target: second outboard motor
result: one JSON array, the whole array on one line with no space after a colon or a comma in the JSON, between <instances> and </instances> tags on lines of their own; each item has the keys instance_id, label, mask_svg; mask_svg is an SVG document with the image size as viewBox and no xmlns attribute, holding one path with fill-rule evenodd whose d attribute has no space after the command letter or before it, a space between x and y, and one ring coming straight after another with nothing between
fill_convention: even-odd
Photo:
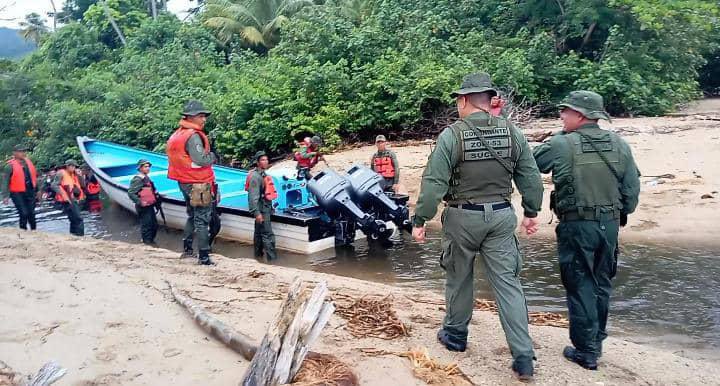
<instances>
[{"instance_id":1,"label":"second outboard motor","mask_svg":"<svg viewBox=\"0 0 720 386\"><path fill-rule=\"evenodd\" d=\"M384 192L381 186L381 182L383 177L368 167L361 165L353 165L347 172L347 178L351 185L353 198L360 204L362 208L369 208L374 215L380 219L386 219L394 222L398 228L411 232L412 226L409 216L409 210L405 204L408 199L407 195L389 195Z\"/></svg>"},{"instance_id":2,"label":"second outboard motor","mask_svg":"<svg viewBox=\"0 0 720 386\"><path fill-rule=\"evenodd\" d=\"M352 200L350 196L350 182L332 170L326 169L309 180L306 187L314 195L318 203L335 222L342 237L338 238L336 233L336 240L349 245L354 239L354 225L357 224L364 233L371 239L388 238L393 231L387 229L385 222L377 219L359 208Z\"/></svg>"}]
</instances>

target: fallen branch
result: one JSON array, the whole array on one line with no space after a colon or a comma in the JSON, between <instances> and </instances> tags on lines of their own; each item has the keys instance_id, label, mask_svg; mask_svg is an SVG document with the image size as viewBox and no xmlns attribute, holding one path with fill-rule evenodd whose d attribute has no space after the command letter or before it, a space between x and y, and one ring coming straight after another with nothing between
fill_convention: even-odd
<instances>
[{"instance_id":1,"label":"fallen branch","mask_svg":"<svg viewBox=\"0 0 720 386\"><path fill-rule=\"evenodd\" d=\"M251 338L241 333L235 331L219 320L210 315L200 306L193 302L190 298L179 293L170 281L166 281L170 289L170 292L176 302L184 307L192 316L199 325L204 330L221 341L231 349L241 354L245 359L250 360L255 356L256 348L251 342Z\"/></svg>"},{"instance_id":2,"label":"fallen branch","mask_svg":"<svg viewBox=\"0 0 720 386\"><path fill-rule=\"evenodd\" d=\"M358 299L349 298L349 304L343 305L338 305L338 315L349 321L346 328L352 335L358 338L369 337L374 337L389 340L409 335L407 327L403 323L392 308L391 296L387 296L381 299L373 299L365 297Z\"/></svg>"}]
</instances>

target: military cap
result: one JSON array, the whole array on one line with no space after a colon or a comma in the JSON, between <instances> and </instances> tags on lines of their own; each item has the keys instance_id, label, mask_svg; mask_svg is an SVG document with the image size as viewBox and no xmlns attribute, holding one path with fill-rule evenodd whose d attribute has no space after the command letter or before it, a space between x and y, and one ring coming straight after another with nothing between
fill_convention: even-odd
<instances>
[{"instance_id":1,"label":"military cap","mask_svg":"<svg viewBox=\"0 0 720 386\"><path fill-rule=\"evenodd\" d=\"M13 147L13 151L18 152L24 152L28 150L28 148L27 146L22 144L18 144Z\"/></svg>"},{"instance_id":2,"label":"military cap","mask_svg":"<svg viewBox=\"0 0 720 386\"><path fill-rule=\"evenodd\" d=\"M604 110L603 96L591 91L581 90L572 92L557 106L560 108L569 108L578 112L589 119L603 119L611 121L609 114Z\"/></svg>"},{"instance_id":3,"label":"military cap","mask_svg":"<svg viewBox=\"0 0 720 386\"><path fill-rule=\"evenodd\" d=\"M464 95L476 93L492 92L494 95L498 95L498 91L493 86L491 80L490 75L486 73L473 73L465 76L459 89L451 93L451 97L456 97L460 95Z\"/></svg>"},{"instance_id":4,"label":"military cap","mask_svg":"<svg viewBox=\"0 0 720 386\"><path fill-rule=\"evenodd\" d=\"M202 102L195 100L189 100L185 105L183 110L182 115L187 116L193 116L203 114L208 116L212 113L206 109Z\"/></svg>"},{"instance_id":5,"label":"military cap","mask_svg":"<svg viewBox=\"0 0 720 386\"><path fill-rule=\"evenodd\" d=\"M137 169L139 169L145 165L152 166L151 162L146 159L140 159L137 163Z\"/></svg>"},{"instance_id":6,"label":"military cap","mask_svg":"<svg viewBox=\"0 0 720 386\"><path fill-rule=\"evenodd\" d=\"M375 139L375 143L382 142L386 142L387 140L385 136L383 135L377 135Z\"/></svg>"},{"instance_id":7,"label":"military cap","mask_svg":"<svg viewBox=\"0 0 720 386\"><path fill-rule=\"evenodd\" d=\"M310 143L311 141L311 144L319 145L322 144L322 140L320 136L315 135L315 136L312 137Z\"/></svg>"},{"instance_id":8,"label":"military cap","mask_svg":"<svg viewBox=\"0 0 720 386\"><path fill-rule=\"evenodd\" d=\"M261 150L259 151L257 151L254 156L253 159L254 162L258 162L262 156L267 156L266 152Z\"/></svg>"},{"instance_id":9,"label":"military cap","mask_svg":"<svg viewBox=\"0 0 720 386\"><path fill-rule=\"evenodd\" d=\"M69 159L65 161L65 166L73 166L78 167L78 163L73 159Z\"/></svg>"}]
</instances>

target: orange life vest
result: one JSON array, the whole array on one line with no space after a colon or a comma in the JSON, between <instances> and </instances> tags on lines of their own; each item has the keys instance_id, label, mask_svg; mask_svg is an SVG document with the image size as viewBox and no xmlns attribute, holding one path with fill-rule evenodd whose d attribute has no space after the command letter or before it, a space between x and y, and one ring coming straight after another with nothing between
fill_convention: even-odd
<instances>
[{"instance_id":1,"label":"orange life vest","mask_svg":"<svg viewBox=\"0 0 720 386\"><path fill-rule=\"evenodd\" d=\"M64 191L61 193L56 193L56 200L61 203L68 202L70 195L74 195L75 197L76 200L81 201L85 199L85 195L84 193L77 174L73 173L72 175L65 170L58 171L61 173L61 181L60 188ZM76 192L79 194L75 195L75 193Z\"/></svg>"},{"instance_id":2,"label":"orange life vest","mask_svg":"<svg viewBox=\"0 0 720 386\"><path fill-rule=\"evenodd\" d=\"M274 182L271 176L266 175L263 179L264 191L264 198L269 201L277 199L278 195L275 187ZM247 191L249 190L252 173L256 170L252 169L254 170L249 171L246 178L245 185L245 190Z\"/></svg>"},{"instance_id":3,"label":"orange life vest","mask_svg":"<svg viewBox=\"0 0 720 386\"><path fill-rule=\"evenodd\" d=\"M315 166L318 162L319 158L319 153L315 148L316 155L310 158L302 158L302 151L295 152L295 159L299 168L311 168ZM306 144L306 152L312 152L312 147Z\"/></svg>"},{"instance_id":4,"label":"orange life vest","mask_svg":"<svg viewBox=\"0 0 720 386\"><path fill-rule=\"evenodd\" d=\"M156 193L154 186L149 177L143 177L143 189L142 187L138 194L140 201L141 207L148 207L154 205L157 201Z\"/></svg>"},{"instance_id":5,"label":"orange life vest","mask_svg":"<svg viewBox=\"0 0 720 386\"><path fill-rule=\"evenodd\" d=\"M215 177L212 165L204 166L193 166L192 161L186 150L186 143L193 134L198 134L202 139L205 153L210 151L209 141L207 137L200 127L182 119L180 126L168 140L166 153L167 153L169 163L168 168L168 178L183 183L214 183Z\"/></svg>"},{"instance_id":6,"label":"orange life vest","mask_svg":"<svg viewBox=\"0 0 720 386\"><path fill-rule=\"evenodd\" d=\"M395 177L395 169L393 165L392 158L389 156L384 156L382 157L374 157L373 161L374 165L374 171L382 176L386 178L391 178Z\"/></svg>"},{"instance_id":7,"label":"orange life vest","mask_svg":"<svg viewBox=\"0 0 720 386\"><path fill-rule=\"evenodd\" d=\"M101 189L99 182L95 181L93 182L87 182L86 185L87 193L91 195L96 195L100 193Z\"/></svg>"},{"instance_id":8,"label":"orange life vest","mask_svg":"<svg viewBox=\"0 0 720 386\"><path fill-rule=\"evenodd\" d=\"M9 185L9 191L12 193L22 193L26 191L26 186L25 175L22 164L21 162L13 158L8 161L7 163L12 166L12 173ZM24 160L30 173L33 188L37 188L37 173L33 163L26 157Z\"/></svg>"}]
</instances>

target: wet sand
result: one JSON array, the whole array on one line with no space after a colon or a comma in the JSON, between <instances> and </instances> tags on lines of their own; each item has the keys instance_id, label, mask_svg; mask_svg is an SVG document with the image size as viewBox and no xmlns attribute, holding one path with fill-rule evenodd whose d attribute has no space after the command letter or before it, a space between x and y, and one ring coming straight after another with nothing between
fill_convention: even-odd
<instances>
[{"instance_id":1,"label":"wet sand","mask_svg":"<svg viewBox=\"0 0 720 386\"><path fill-rule=\"evenodd\" d=\"M431 355L444 362L458 362L461 369L475 384L512 384L516 382L509 371L510 357L497 317L487 312L476 311L471 326L469 349L464 353L450 353L435 342L435 334L444 313L435 305L420 303L410 299L440 300L435 293L390 286L332 275L261 264L251 259L230 259L215 255L219 265L211 268L196 266L192 260L180 260L176 252L136 245L37 232L27 233L0 227L0 359L22 374L34 372L49 359L57 359L70 371L59 384L68 385L120 384L125 385L219 385L236 384L249 363L200 330L185 311L170 299L164 280L170 280L219 318L241 331L259 340L280 303L279 296L296 275L308 281L327 280L332 292L358 297L366 294L391 295L398 315L411 329L411 336L390 341L372 338L356 339L345 330L343 319L333 316L314 351L334 354L350 365L364 385L422 385L412 374L409 360L394 356L366 357L358 349L367 347L399 352L418 347L427 347ZM531 326L531 334L537 348L536 384L718 384L720 370L710 361L687 359L662 350L609 337L599 372L586 371L564 360L559 351L568 343L567 330L560 328ZM249 276L253 270L262 273L259 277Z\"/></svg>"}]
</instances>

